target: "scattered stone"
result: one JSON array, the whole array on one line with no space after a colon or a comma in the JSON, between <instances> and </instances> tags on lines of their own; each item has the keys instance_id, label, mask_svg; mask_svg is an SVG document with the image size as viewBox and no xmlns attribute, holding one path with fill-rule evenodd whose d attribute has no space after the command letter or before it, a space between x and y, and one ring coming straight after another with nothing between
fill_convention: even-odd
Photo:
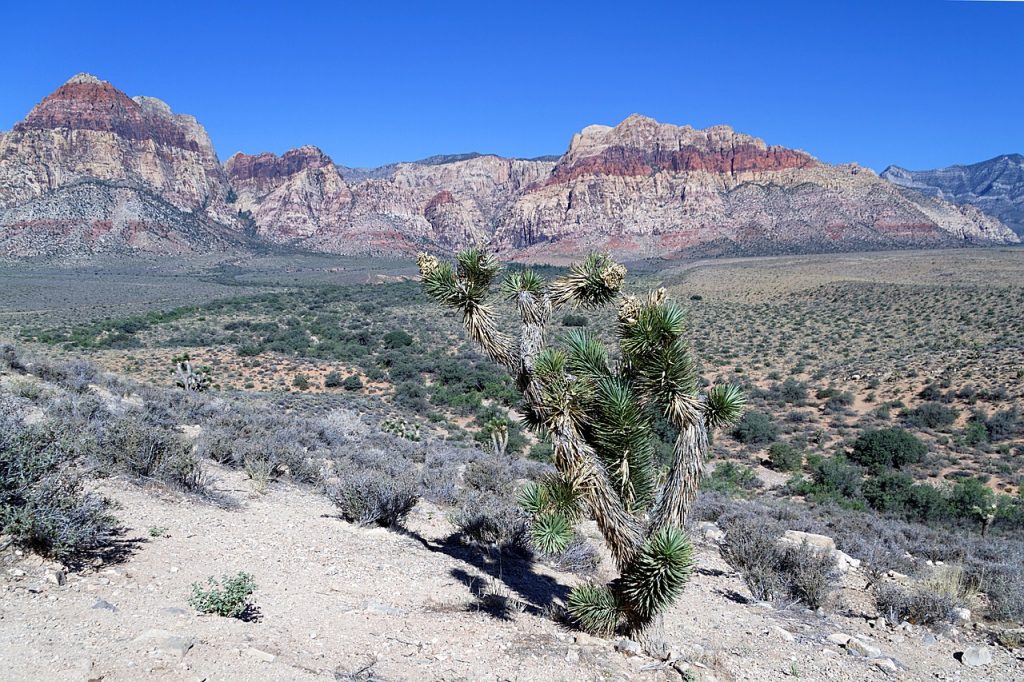
<instances>
[{"instance_id":1,"label":"scattered stone","mask_svg":"<svg viewBox=\"0 0 1024 682\"><path fill-rule=\"evenodd\" d=\"M365 604L363 610L368 613L372 613L382 615L388 615L393 616L402 615L403 611L401 609L385 603L373 600L368 600Z\"/></svg>"},{"instance_id":2,"label":"scattered stone","mask_svg":"<svg viewBox=\"0 0 1024 682\"><path fill-rule=\"evenodd\" d=\"M922 642L929 645L934 644L938 642L938 638L934 634L930 632L925 632L921 637Z\"/></svg>"},{"instance_id":3,"label":"scattered stone","mask_svg":"<svg viewBox=\"0 0 1024 682\"><path fill-rule=\"evenodd\" d=\"M795 642L795 636L791 633L784 629L778 626L773 626L770 631L785 642Z\"/></svg>"},{"instance_id":4,"label":"scattered stone","mask_svg":"<svg viewBox=\"0 0 1024 682\"><path fill-rule=\"evenodd\" d=\"M845 647L851 638L850 636L842 633L835 633L828 636L827 639L830 642L837 645Z\"/></svg>"},{"instance_id":5,"label":"scattered stone","mask_svg":"<svg viewBox=\"0 0 1024 682\"><path fill-rule=\"evenodd\" d=\"M188 616L188 611L182 608L178 607L166 607L161 609L160 608L160 612L166 615L175 616Z\"/></svg>"},{"instance_id":6,"label":"scattered stone","mask_svg":"<svg viewBox=\"0 0 1024 682\"><path fill-rule=\"evenodd\" d=\"M638 642L624 638L619 638L615 644L615 650L628 656L638 656L642 654L643 650L641 646Z\"/></svg>"},{"instance_id":7,"label":"scattered stone","mask_svg":"<svg viewBox=\"0 0 1024 682\"><path fill-rule=\"evenodd\" d=\"M116 612L117 610L116 606L110 603L103 599L97 599L97 601L92 605L91 609L97 609L108 610L112 612Z\"/></svg>"},{"instance_id":8,"label":"scattered stone","mask_svg":"<svg viewBox=\"0 0 1024 682\"><path fill-rule=\"evenodd\" d=\"M988 665L992 662L992 657L991 650L984 645L979 647L970 647L961 653L960 659L963 664L970 667L976 667Z\"/></svg>"},{"instance_id":9,"label":"scattered stone","mask_svg":"<svg viewBox=\"0 0 1024 682\"><path fill-rule=\"evenodd\" d=\"M245 653L251 657L264 662L271 663L275 661L278 655L253 647L249 647Z\"/></svg>"},{"instance_id":10,"label":"scattered stone","mask_svg":"<svg viewBox=\"0 0 1024 682\"><path fill-rule=\"evenodd\" d=\"M880 658L873 661L873 664L887 674L899 674L899 668L893 660L889 658Z\"/></svg>"},{"instance_id":11,"label":"scattered stone","mask_svg":"<svg viewBox=\"0 0 1024 682\"><path fill-rule=\"evenodd\" d=\"M954 620L958 625L965 625L971 622L971 617L972 615L970 609L961 607L959 608L955 608L953 612Z\"/></svg>"},{"instance_id":12,"label":"scattered stone","mask_svg":"<svg viewBox=\"0 0 1024 682\"><path fill-rule=\"evenodd\" d=\"M837 571L838 570L843 573L846 573L861 566L861 561L852 557L844 552L837 550L833 550L831 553L836 562Z\"/></svg>"},{"instance_id":13,"label":"scattered stone","mask_svg":"<svg viewBox=\"0 0 1024 682\"><path fill-rule=\"evenodd\" d=\"M135 639L134 643L145 645L151 651L183 658L192 647L194 643L194 639L188 636L180 635L159 629L152 629L144 632Z\"/></svg>"},{"instance_id":14,"label":"scattered stone","mask_svg":"<svg viewBox=\"0 0 1024 682\"><path fill-rule=\"evenodd\" d=\"M806 542L810 547L825 551L833 552L836 551L835 541L830 537L822 535L793 530L787 530L781 540L784 543L799 546Z\"/></svg>"},{"instance_id":15,"label":"scattered stone","mask_svg":"<svg viewBox=\"0 0 1024 682\"><path fill-rule=\"evenodd\" d=\"M703 521L698 524L698 531L702 536L706 540L717 543L725 539L725 534L716 523L708 521Z\"/></svg>"},{"instance_id":16,"label":"scattered stone","mask_svg":"<svg viewBox=\"0 0 1024 682\"><path fill-rule=\"evenodd\" d=\"M846 649L850 654L872 659L881 657L882 653L879 648L859 638L850 638L846 645Z\"/></svg>"}]
</instances>

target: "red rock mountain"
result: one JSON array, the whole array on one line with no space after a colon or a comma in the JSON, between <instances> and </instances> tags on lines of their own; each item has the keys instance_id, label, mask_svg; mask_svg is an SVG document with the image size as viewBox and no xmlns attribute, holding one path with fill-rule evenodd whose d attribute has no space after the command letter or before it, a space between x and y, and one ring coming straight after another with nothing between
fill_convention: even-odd
<instances>
[{"instance_id":1,"label":"red rock mountain","mask_svg":"<svg viewBox=\"0 0 1024 682\"><path fill-rule=\"evenodd\" d=\"M337 165L317 147L305 146L282 154L234 155L222 167L206 133L194 118L174 113L160 100L128 97L106 82L79 74L40 103L10 133L0 134L0 254L25 255L131 250L162 252L214 251L238 247L248 239L309 250L347 254L405 254L421 249L448 251L484 241L513 257L567 257L591 249L609 249L627 257L663 256L683 252L756 253L1014 242L1018 238L997 220L970 208L894 186L859 165L825 165L805 152L774 146L721 125L703 130L664 124L635 114L616 126L590 126L574 136L567 151L556 159L522 160L475 154L435 158L372 169L349 169Z\"/></svg>"}]
</instances>

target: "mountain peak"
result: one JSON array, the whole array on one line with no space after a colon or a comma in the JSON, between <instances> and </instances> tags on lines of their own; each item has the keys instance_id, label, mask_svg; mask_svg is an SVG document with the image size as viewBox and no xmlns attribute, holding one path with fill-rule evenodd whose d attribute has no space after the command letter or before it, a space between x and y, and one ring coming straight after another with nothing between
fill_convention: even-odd
<instances>
[{"instance_id":1,"label":"mountain peak","mask_svg":"<svg viewBox=\"0 0 1024 682\"><path fill-rule=\"evenodd\" d=\"M85 72L81 72L73 76L64 83L64 85L78 85L82 84L99 85L110 85L105 81L91 74Z\"/></svg>"}]
</instances>

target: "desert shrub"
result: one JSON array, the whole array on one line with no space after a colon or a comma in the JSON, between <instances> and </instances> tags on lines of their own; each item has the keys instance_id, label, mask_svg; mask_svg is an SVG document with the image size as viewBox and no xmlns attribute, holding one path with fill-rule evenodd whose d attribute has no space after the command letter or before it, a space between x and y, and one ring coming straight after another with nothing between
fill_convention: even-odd
<instances>
[{"instance_id":1,"label":"desert shrub","mask_svg":"<svg viewBox=\"0 0 1024 682\"><path fill-rule=\"evenodd\" d=\"M755 411L746 411L739 420L733 432L734 437L743 444L760 444L774 441L779 436L779 427L766 413Z\"/></svg>"},{"instance_id":2,"label":"desert shrub","mask_svg":"<svg viewBox=\"0 0 1024 682\"><path fill-rule=\"evenodd\" d=\"M0 535L9 536L18 546L70 563L76 562L92 551L109 545L118 532L116 519L111 515L109 503L100 496L84 491L81 479L71 468L68 456L75 448L65 441L66 435L43 426L24 428L10 415L0 415Z\"/></svg>"},{"instance_id":3,"label":"desert shrub","mask_svg":"<svg viewBox=\"0 0 1024 682\"><path fill-rule=\"evenodd\" d=\"M190 596L188 602L197 612L235 618L242 617L249 609L251 605L251 596L257 587L253 577L247 573L241 572L234 576L224 575L220 582L211 576L207 580L205 585L198 582L192 584Z\"/></svg>"},{"instance_id":4,"label":"desert shrub","mask_svg":"<svg viewBox=\"0 0 1024 682\"><path fill-rule=\"evenodd\" d=\"M835 582L838 576L835 559L830 552L818 550L806 544L798 546L783 546L777 558L778 570L781 574L786 596L802 603L812 609L824 608L836 587Z\"/></svg>"},{"instance_id":5,"label":"desert shrub","mask_svg":"<svg viewBox=\"0 0 1024 682\"><path fill-rule=\"evenodd\" d=\"M19 371L24 371L25 367L15 347L9 344L0 345L0 362L5 367Z\"/></svg>"},{"instance_id":6,"label":"desert shrub","mask_svg":"<svg viewBox=\"0 0 1024 682\"><path fill-rule=\"evenodd\" d=\"M925 402L905 414L906 423L922 428L935 429L951 425L957 418L957 411L953 408L938 402Z\"/></svg>"},{"instance_id":7,"label":"desert shrub","mask_svg":"<svg viewBox=\"0 0 1024 682\"><path fill-rule=\"evenodd\" d=\"M850 460L868 467L884 468L901 467L922 461L927 453L927 446L918 438L904 429L894 428L893 429L871 430L865 431L857 438L849 455Z\"/></svg>"},{"instance_id":8,"label":"desert shrub","mask_svg":"<svg viewBox=\"0 0 1024 682\"><path fill-rule=\"evenodd\" d=\"M456 531L456 535L465 543L524 554L529 552L529 541L530 519L524 510L507 499L493 495L468 495L450 516L450 520Z\"/></svg>"},{"instance_id":9,"label":"desert shrub","mask_svg":"<svg viewBox=\"0 0 1024 682\"><path fill-rule=\"evenodd\" d=\"M808 395L807 384L790 377L782 382L773 393L776 393L779 401L795 405L802 405L806 404Z\"/></svg>"},{"instance_id":10,"label":"desert shrub","mask_svg":"<svg viewBox=\"0 0 1024 682\"><path fill-rule=\"evenodd\" d=\"M411 480L395 477L373 470L347 470L340 473L336 480L327 484L326 491L327 495L340 509L343 517L347 520L362 525L378 525L386 527L400 526L419 498L416 484Z\"/></svg>"},{"instance_id":11,"label":"desert shrub","mask_svg":"<svg viewBox=\"0 0 1024 682\"><path fill-rule=\"evenodd\" d=\"M741 465L731 461L725 461L718 464L710 474L705 477L701 484L701 489L728 494L736 494L742 491L749 491L763 486L754 469L748 466Z\"/></svg>"},{"instance_id":12,"label":"desert shrub","mask_svg":"<svg viewBox=\"0 0 1024 682\"><path fill-rule=\"evenodd\" d=\"M588 319L583 315L573 313L569 313L563 316L562 321L563 326L568 327L586 327L588 323Z\"/></svg>"},{"instance_id":13,"label":"desert shrub","mask_svg":"<svg viewBox=\"0 0 1024 682\"><path fill-rule=\"evenodd\" d=\"M729 519L723 523L725 539L720 548L722 557L731 567L739 572L754 598L763 601L770 600L778 594L780 587L780 577L777 570L778 544L783 528L752 517L738 516Z\"/></svg>"},{"instance_id":14,"label":"desert shrub","mask_svg":"<svg viewBox=\"0 0 1024 682\"><path fill-rule=\"evenodd\" d=\"M409 346L414 342L414 338L406 332L401 330L394 330L384 334L383 341L385 347L390 349L401 348Z\"/></svg>"},{"instance_id":15,"label":"desert shrub","mask_svg":"<svg viewBox=\"0 0 1024 682\"><path fill-rule=\"evenodd\" d=\"M852 464L843 456L824 457L816 455L808 458L808 468L811 475L812 485L803 489L801 493L820 499L831 499L837 501L856 501L862 498L863 477L860 468Z\"/></svg>"},{"instance_id":16,"label":"desert shrub","mask_svg":"<svg viewBox=\"0 0 1024 682\"><path fill-rule=\"evenodd\" d=\"M331 371L325 376L324 383L325 388L334 388L341 387L343 382L341 375L338 371Z\"/></svg>"},{"instance_id":17,"label":"desert shrub","mask_svg":"<svg viewBox=\"0 0 1024 682\"><path fill-rule=\"evenodd\" d=\"M776 442L771 445L768 451L769 459L773 467L780 471L797 471L801 469L803 464L803 452L790 444L782 442Z\"/></svg>"},{"instance_id":18,"label":"desert shrub","mask_svg":"<svg viewBox=\"0 0 1024 682\"><path fill-rule=\"evenodd\" d=\"M600 556L596 548L577 531L566 547L562 551L552 554L539 553L539 559L559 570L586 576L595 574L600 562Z\"/></svg>"},{"instance_id":19,"label":"desert shrub","mask_svg":"<svg viewBox=\"0 0 1024 682\"><path fill-rule=\"evenodd\" d=\"M501 494L509 492L515 475L508 462L497 458L482 459L468 464L463 475L463 482L471 488L482 491L488 491Z\"/></svg>"},{"instance_id":20,"label":"desert shrub","mask_svg":"<svg viewBox=\"0 0 1024 682\"><path fill-rule=\"evenodd\" d=\"M106 465L111 465L133 477L160 481L190 491L199 491L204 487L203 474L199 460L190 444L185 443L179 434L147 424L133 415L127 415L110 422L103 435L97 453L101 462Z\"/></svg>"},{"instance_id":21,"label":"desert shrub","mask_svg":"<svg viewBox=\"0 0 1024 682\"><path fill-rule=\"evenodd\" d=\"M358 375L354 374L345 378L341 385L345 390L352 391L359 390L364 386L362 381Z\"/></svg>"},{"instance_id":22,"label":"desert shrub","mask_svg":"<svg viewBox=\"0 0 1024 682\"><path fill-rule=\"evenodd\" d=\"M75 359L63 367L63 377L60 384L72 391L80 393L85 391L91 383L95 383L99 376L99 372L96 367L87 361L80 359Z\"/></svg>"},{"instance_id":23,"label":"desert shrub","mask_svg":"<svg viewBox=\"0 0 1024 682\"><path fill-rule=\"evenodd\" d=\"M883 584L875 587L875 601L878 611L889 623L896 625L904 621L919 625L925 625L952 621L954 617L954 610L961 605L953 597L922 585L911 588L906 588L890 584Z\"/></svg>"},{"instance_id":24,"label":"desert shrub","mask_svg":"<svg viewBox=\"0 0 1024 682\"><path fill-rule=\"evenodd\" d=\"M992 441L996 442L1014 437L1021 432L1021 424L1020 411L1017 405L995 413L985 421L986 428Z\"/></svg>"},{"instance_id":25,"label":"desert shrub","mask_svg":"<svg viewBox=\"0 0 1024 682\"><path fill-rule=\"evenodd\" d=\"M303 374L298 374L293 377L292 386L300 390L307 390L310 386L309 379Z\"/></svg>"}]
</instances>

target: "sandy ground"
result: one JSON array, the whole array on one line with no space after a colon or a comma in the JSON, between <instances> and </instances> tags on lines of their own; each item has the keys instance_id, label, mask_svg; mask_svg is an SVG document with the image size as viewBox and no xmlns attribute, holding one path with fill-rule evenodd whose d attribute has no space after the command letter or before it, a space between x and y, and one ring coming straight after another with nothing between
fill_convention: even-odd
<instances>
[{"instance_id":1,"label":"sandy ground","mask_svg":"<svg viewBox=\"0 0 1024 682\"><path fill-rule=\"evenodd\" d=\"M620 679L681 680L686 666L700 680L776 680L797 677L812 680L1023 680L1024 664L1005 649L990 645L993 662L977 669L962 665L953 655L984 640L969 627L936 636L923 629L896 630L874 621L858 572L845 576L844 608L826 617L797 609L782 610L747 602L742 582L722 562L712 544L701 544L697 572L680 601L666 617L665 639L680 661L676 666L644 656L625 656L608 641L573 632L546 616L551 600L562 600L577 579L542 566L480 561L473 552L442 542L451 531L443 510L421 502L410 517L408 534L359 527L340 521L328 500L312 491L276 482L260 497L239 472L212 468L216 489L235 503L226 507L116 481L105 481L103 491L122 505L118 513L137 545L124 561L70 573L62 586L45 580L46 564L27 556L0 565L0 677L4 680L587 680ZM258 585L254 598L260 616L250 622L194 613L187 603L191 582L238 571L252 573ZM835 633L863 636L895 664L889 672L825 639ZM149 537L152 527L167 528L167 537ZM153 638L136 641L150 630L162 631Z\"/></svg>"}]
</instances>

